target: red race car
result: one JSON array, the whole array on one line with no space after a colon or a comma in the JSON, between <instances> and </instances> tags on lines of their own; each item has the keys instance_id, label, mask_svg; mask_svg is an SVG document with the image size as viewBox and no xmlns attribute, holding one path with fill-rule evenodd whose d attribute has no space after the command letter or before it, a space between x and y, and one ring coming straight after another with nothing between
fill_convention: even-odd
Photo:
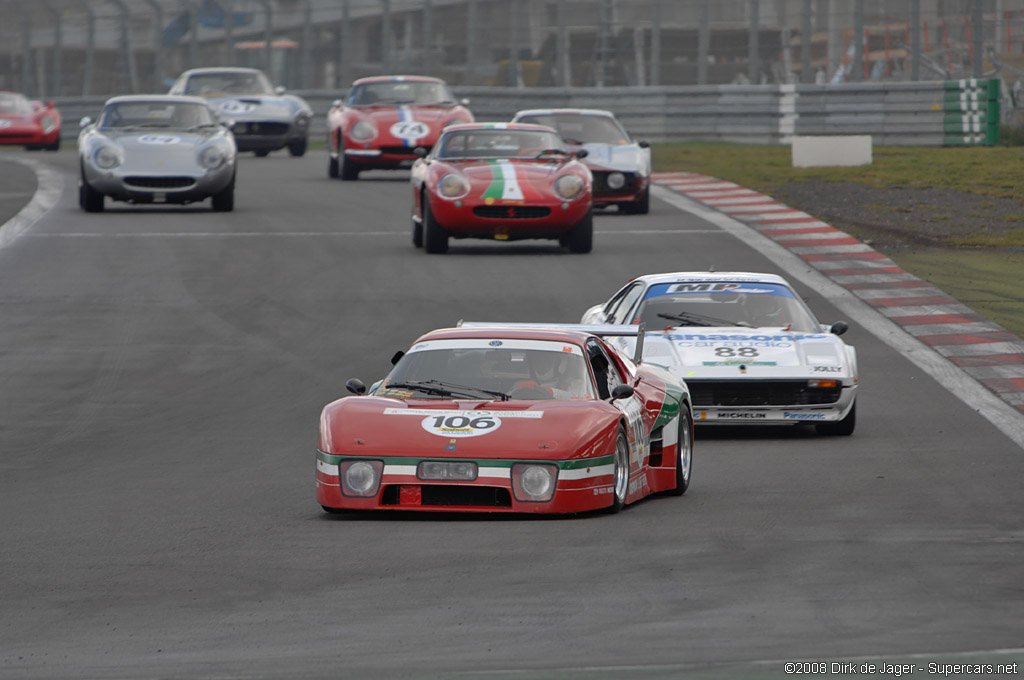
<instances>
[{"instance_id":1,"label":"red race car","mask_svg":"<svg viewBox=\"0 0 1024 680\"><path fill-rule=\"evenodd\" d=\"M336 99L328 113L328 144L329 158L328 173L331 178L340 177L344 180L356 180L361 170L409 168L418 157L414 151L418 148L429 151L444 128L454 123L472 122L475 118L467 108L468 100L456 101L444 80L422 76L379 76L360 79L354 82L345 103Z\"/></svg>"},{"instance_id":2,"label":"red race car","mask_svg":"<svg viewBox=\"0 0 1024 680\"><path fill-rule=\"evenodd\" d=\"M613 511L658 491L681 496L689 488L692 463L692 412L687 385L658 366L635 363L601 338L610 335L643 336L640 326L473 325L437 330L420 337L407 352L396 354L391 374L368 390L360 380L350 379L346 387L355 394L328 404L322 411L316 466L316 499L325 511L384 510L537 513L573 513L604 509Z\"/></svg>"},{"instance_id":3,"label":"red race car","mask_svg":"<svg viewBox=\"0 0 1024 680\"><path fill-rule=\"evenodd\" d=\"M447 252L449 238L479 238L503 240L534 239L556 239L572 252L585 253L592 249L592 174L578 158L585 158L586 150L572 154L555 130L546 126L506 123L476 123L447 127L435 147L414 164L411 177L413 193L412 243L430 253Z\"/></svg>"},{"instance_id":4,"label":"red race car","mask_svg":"<svg viewBox=\"0 0 1024 680\"><path fill-rule=\"evenodd\" d=\"M42 149L56 151L60 149L61 115L52 102L45 104L39 101L32 101L18 93L7 91L0 91L0 145L24 145L29 151Z\"/></svg>"}]
</instances>

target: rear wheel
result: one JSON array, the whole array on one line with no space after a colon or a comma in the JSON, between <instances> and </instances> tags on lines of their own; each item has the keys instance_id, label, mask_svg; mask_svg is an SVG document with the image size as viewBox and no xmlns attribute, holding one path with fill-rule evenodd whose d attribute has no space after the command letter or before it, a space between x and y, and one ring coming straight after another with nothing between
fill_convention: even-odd
<instances>
[{"instance_id":1,"label":"rear wheel","mask_svg":"<svg viewBox=\"0 0 1024 680\"><path fill-rule=\"evenodd\" d=\"M824 422L815 424L816 431L819 435L834 436L848 436L852 434L856 425L856 402L854 402L849 412L842 420L835 422Z\"/></svg>"},{"instance_id":2,"label":"rear wheel","mask_svg":"<svg viewBox=\"0 0 1024 680\"><path fill-rule=\"evenodd\" d=\"M94 190L88 183L83 174L80 178L79 187L79 205L84 211L92 213L102 212L104 209L104 195Z\"/></svg>"},{"instance_id":3,"label":"rear wheel","mask_svg":"<svg viewBox=\"0 0 1024 680\"><path fill-rule=\"evenodd\" d=\"M61 138L59 132L53 142L45 147L46 150L51 151L59 151L61 144Z\"/></svg>"},{"instance_id":4,"label":"rear wheel","mask_svg":"<svg viewBox=\"0 0 1024 680\"><path fill-rule=\"evenodd\" d=\"M231 179L227 186L219 192L212 196L212 209L217 212L226 212L233 211L234 201L235 173Z\"/></svg>"},{"instance_id":5,"label":"rear wheel","mask_svg":"<svg viewBox=\"0 0 1024 680\"><path fill-rule=\"evenodd\" d=\"M329 178L336 179L339 175L339 162L337 158L329 155L328 170L328 174Z\"/></svg>"},{"instance_id":6,"label":"rear wheel","mask_svg":"<svg viewBox=\"0 0 1024 680\"><path fill-rule=\"evenodd\" d=\"M624 507L628 490L629 480L629 446L625 431L620 428L617 439L614 457L614 474L612 501L609 511L614 514L620 512Z\"/></svg>"},{"instance_id":7,"label":"rear wheel","mask_svg":"<svg viewBox=\"0 0 1024 680\"><path fill-rule=\"evenodd\" d=\"M564 244L573 253L588 253L592 251L593 229L593 214L592 209L587 211L584 217L568 235Z\"/></svg>"},{"instance_id":8,"label":"rear wheel","mask_svg":"<svg viewBox=\"0 0 1024 680\"><path fill-rule=\"evenodd\" d=\"M448 252L449 236L433 216L428 198L423 196L422 215L423 245L425 252L432 254L438 254Z\"/></svg>"},{"instance_id":9,"label":"rear wheel","mask_svg":"<svg viewBox=\"0 0 1024 680\"><path fill-rule=\"evenodd\" d=\"M689 485L692 471L693 449L692 426L690 411L681 403L678 427L678 446L675 464L675 473L676 485L671 494L679 496L684 495Z\"/></svg>"},{"instance_id":10,"label":"rear wheel","mask_svg":"<svg viewBox=\"0 0 1024 680\"><path fill-rule=\"evenodd\" d=\"M302 157L306 152L308 144L308 139L304 137L302 138L289 141L287 145L290 154L294 157Z\"/></svg>"},{"instance_id":11,"label":"rear wheel","mask_svg":"<svg viewBox=\"0 0 1024 680\"><path fill-rule=\"evenodd\" d=\"M359 168L350 160L346 156L342 155L341 162L341 179L344 181L353 181L358 179L359 173Z\"/></svg>"}]
</instances>

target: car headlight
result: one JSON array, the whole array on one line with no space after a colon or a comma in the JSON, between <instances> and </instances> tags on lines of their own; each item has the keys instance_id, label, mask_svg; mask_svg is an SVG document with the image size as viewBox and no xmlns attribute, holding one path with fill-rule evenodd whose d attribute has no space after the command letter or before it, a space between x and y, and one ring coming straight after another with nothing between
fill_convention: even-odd
<instances>
[{"instance_id":1,"label":"car headlight","mask_svg":"<svg viewBox=\"0 0 1024 680\"><path fill-rule=\"evenodd\" d=\"M305 129L309 123L309 116L304 113L299 113L295 118L294 122L296 126L301 129Z\"/></svg>"},{"instance_id":2,"label":"car headlight","mask_svg":"<svg viewBox=\"0 0 1024 680\"><path fill-rule=\"evenodd\" d=\"M380 484L383 468L383 461L373 460L353 460L341 462L339 469L342 491L345 496L368 497L375 496Z\"/></svg>"},{"instance_id":3,"label":"car headlight","mask_svg":"<svg viewBox=\"0 0 1024 680\"><path fill-rule=\"evenodd\" d=\"M612 172L607 177L607 184L609 188L614 190L621 189L625 184L625 176L620 172Z\"/></svg>"},{"instance_id":4,"label":"car headlight","mask_svg":"<svg viewBox=\"0 0 1024 680\"><path fill-rule=\"evenodd\" d=\"M557 466L549 464L517 463L513 465L512 472L513 490L516 500L523 502L543 502L551 500L555 491L557 479Z\"/></svg>"},{"instance_id":5,"label":"car headlight","mask_svg":"<svg viewBox=\"0 0 1024 680\"><path fill-rule=\"evenodd\" d=\"M118 167L121 163L120 154L112 147L108 145L102 145L93 154L93 162L97 167L105 170L109 170Z\"/></svg>"},{"instance_id":6,"label":"car headlight","mask_svg":"<svg viewBox=\"0 0 1024 680\"><path fill-rule=\"evenodd\" d=\"M375 126L370 122L363 120L359 120L353 124L349 131L349 135L352 140L358 142L366 142L372 140L377 136L378 132Z\"/></svg>"},{"instance_id":7,"label":"car headlight","mask_svg":"<svg viewBox=\"0 0 1024 680\"><path fill-rule=\"evenodd\" d=\"M200 151L198 158L199 164L203 167L209 170L215 170L223 166L227 160L227 154L218 146L207 146Z\"/></svg>"},{"instance_id":8,"label":"car headlight","mask_svg":"<svg viewBox=\"0 0 1024 680\"><path fill-rule=\"evenodd\" d=\"M572 174L568 174L560 177L554 182L554 192L561 198L567 200L571 200L579 196L584 191L584 183L582 179L576 175Z\"/></svg>"},{"instance_id":9,"label":"car headlight","mask_svg":"<svg viewBox=\"0 0 1024 680\"><path fill-rule=\"evenodd\" d=\"M469 191L469 183L465 178L458 174L450 173L443 176L437 185L437 193L442 197L450 199L456 199L466 195Z\"/></svg>"},{"instance_id":10,"label":"car headlight","mask_svg":"<svg viewBox=\"0 0 1024 680\"><path fill-rule=\"evenodd\" d=\"M56 123L52 116L44 115L40 120L41 126L45 134L49 134L56 129Z\"/></svg>"}]
</instances>

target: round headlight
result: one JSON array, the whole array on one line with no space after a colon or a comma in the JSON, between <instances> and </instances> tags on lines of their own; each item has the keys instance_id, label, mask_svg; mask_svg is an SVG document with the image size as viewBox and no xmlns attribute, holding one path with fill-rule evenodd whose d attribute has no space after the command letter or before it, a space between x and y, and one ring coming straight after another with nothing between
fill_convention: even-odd
<instances>
[{"instance_id":1,"label":"round headlight","mask_svg":"<svg viewBox=\"0 0 1024 680\"><path fill-rule=\"evenodd\" d=\"M544 498L549 497L553 489L554 481L550 466L529 466L523 471L521 479L521 486L523 491L529 496L535 498Z\"/></svg>"},{"instance_id":2,"label":"round headlight","mask_svg":"<svg viewBox=\"0 0 1024 680\"><path fill-rule=\"evenodd\" d=\"M228 158L221 148L217 146L207 146L199 153L199 162L201 166L209 170L214 170L222 167Z\"/></svg>"},{"instance_id":3,"label":"round headlight","mask_svg":"<svg viewBox=\"0 0 1024 680\"><path fill-rule=\"evenodd\" d=\"M561 198L568 200L578 197L584 190L584 181L576 175L572 174L560 176L554 183L554 192Z\"/></svg>"},{"instance_id":4,"label":"round headlight","mask_svg":"<svg viewBox=\"0 0 1024 680\"><path fill-rule=\"evenodd\" d=\"M377 135L377 128L371 123L364 120L359 120L353 124L349 131L349 135L352 140L359 142L365 142L374 139Z\"/></svg>"},{"instance_id":5,"label":"round headlight","mask_svg":"<svg viewBox=\"0 0 1024 680\"><path fill-rule=\"evenodd\" d=\"M621 189L625 184L625 176L620 172L612 172L607 177L607 183L609 188L614 189Z\"/></svg>"},{"instance_id":6,"label":"round headlight","mask_svg":"<svg viewBox=\"0 0 1024 680\"><path fill-rule=\"evenodd\" d=\"M304 113L299 113L295 118L295 125L300 128L304 128L308 126L309 120L309 116Z\"/></svg>"},{"instance_id":7,"label":"round headlight","mask_svg":"<svg viewBox=\"0 0 1024 680\"><path fill-rule=\"evenodd\" d=\"M374 490L378 481L376 469L370 462L364 461L357 461L348 465L344 473L344 482L347 488L353 492L361 495L368 494Z\"/></svg>"},{"instance_id":8,"label":"round headlight","mask_svg":"<svg viewBox=\"0 0 1024 680\"><path fill-rule=\"evenodd\" d=\"M101 146L94 152L93 161L96 166L102 169L108 170L117 167L121 162L119 155L115 149L110 146Z\"/></svg>"},{"instance_id":9,"label":"round headlight","mask_svg":"<svg viewBox=\"0 0 1024 680\"><path fill-rule=\"evenodd\" d=\"M454 199L464 196L469 190L469 185L465 178L460 175L449 173L442 177L437 186L437 191L439 195L445 198Z\"/></svg>"},{"instance_id":10,"label":"round headlight","mask_svg":"<svg viewBox=\"0 0 1024 680\"><path fill-rule=\"evenodd\" d=\"M56 124L53 118L48 115L44 115L40 120L41 125L43 130L45 134L51 133L56 128Z\"/></svg>"}]
</instances>

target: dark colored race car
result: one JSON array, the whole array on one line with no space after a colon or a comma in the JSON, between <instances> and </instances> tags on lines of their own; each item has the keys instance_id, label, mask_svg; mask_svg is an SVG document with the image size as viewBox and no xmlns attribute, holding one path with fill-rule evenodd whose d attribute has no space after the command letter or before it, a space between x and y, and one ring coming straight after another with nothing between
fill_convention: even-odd
<instances>
[{"instance_id":1,"label":"dark colored race car","mask_svg":"<svg viewBox=\"0 0 1024 680\"><path fill-rule=\"evenodd\" d=\"M45 149L51 151L56 151L60 149L62 121L61 115L52 102L45 103L31 100L18 93L0 90L0 145L23 145L29 150Z\"/></svg>"},{"instance_id":2,"label":"dark colored race car","mask_svg":"<svg viewBox=\"0 0 1024 680\"><path fill-rule=\"evenodd\" d=\"M558 131L571 150L586 149L588 153L585 162L592 172L594 188L594 203L596 207L618 206L619 211L630 214L645 214L649 213L651 164L650 148L647 142L634 140L610 111L591 109L537 109L519 111L512 121L550 126Z\"/></svg>"},{"instance_id":3,"label":"dark colored race car","mask_svg":"<svg viewBox=\"0 0 1024 680\"><path fill-rule=\"evenodd\" d=\"M326 511L385 510L514 513L573 513L605 509L614 511L656 492L683 495L690 484L692 464L692 416L686 384L657 366L635 363L602 339L605 334L638 334L638 326L589 328L520 324L515 327L483 325L433 331L419 338L407 352L397 354L390 375L370 388L352 378L346 387L354 394L328 404L322 411L316 466L316 500Z\"/></svg>"},{"instance_id":4,"label":"dark colored race car","mask_svg":"<svg viewBox=\"0 0 1024 680\"><path fill-rule=\"evenodd\" d=\"M473 122L473 116L467 108L468 100L456 101L445 82L440 79L422 76L378 76L356 80L345 101L335 100L328 114L329 177L356 180L361 170L409 168L417 158L416 149L430 150L445 127L452 124Z\"/></svg>"},{"instance_id":5,"label":"dark colored race car","mask_svg":"<svg viewBox=\"0 0 1024 680\"><path fill-rule=\"evenodd\" d=\"M593 231L590 170L577 159L585 156L586 152L571 153L554 129L542 126L507 123L475 123L447 127L432 150L414 164L411 177L413 193L412 241L429 253L447 252L449 238L476 238L506 241L525 239L554 239L574 253L591 252Z\"/></svg>"},{"instance_id":6,"label":"dark colored race car","mask_svg":"<svg viewBox=\"0 0 1024 680\"><path fill-rule=\"evenodd\" d=\"M211 67L193 69L183 72L176 81L168 94L196 96L206 99L222 120L229 123L239 152L252 151L258 156L266 156L271 152L287 147L291 156L303 156L307 150L309 126L313 111L304 100L294 95L286 94L283 87L274 88L261 70L248 68Z\"/></svg>"}]
</instances>

